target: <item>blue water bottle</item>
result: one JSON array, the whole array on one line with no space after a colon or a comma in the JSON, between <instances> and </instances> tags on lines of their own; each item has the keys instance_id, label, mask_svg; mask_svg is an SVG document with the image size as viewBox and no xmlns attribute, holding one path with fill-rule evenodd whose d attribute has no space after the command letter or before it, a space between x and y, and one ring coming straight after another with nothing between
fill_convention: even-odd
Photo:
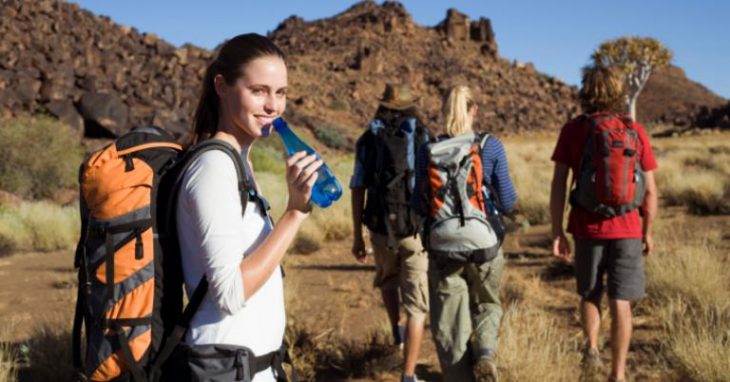
<instances>
[{"instance_id":1,"label":"blue water bottle","mask_svg":"<svg viewBox=\"0 0 730 382\"><path fill-rule=\"evenodd\" d=\"M341 197L342 193L342 188L339 182L327 165L323 164L318 171L318 176L312 190L311 201L322 208L326 208ZM308 154L315 154L319 160L321 157L310 147L295 135L282 118L277 118L273 123L274 128L280 137L284 145L288 155L290 156L299 151L304 151Z\"/></svg>"}]
</instances>

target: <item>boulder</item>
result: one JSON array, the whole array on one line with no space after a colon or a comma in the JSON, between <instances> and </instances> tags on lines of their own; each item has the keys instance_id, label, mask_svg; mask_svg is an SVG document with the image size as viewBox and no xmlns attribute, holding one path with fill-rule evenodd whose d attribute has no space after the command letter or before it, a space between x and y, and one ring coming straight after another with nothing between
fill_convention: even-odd
<instances>
[{"instance_id":1,"label":"boulder","mask_svg":"<svg viewBox=\"0 0 730 382\"><path fill-rule=\"evenodd\" d=\"M87 134L90 126L91 130L100 128L106 130L106 132L114 136L119 136L129 130L128 121L129 110L127 105L118 97L115 94L90 92L83 95L80 101L79 110L83 118L87 128ZM99 132L103 136L103 132Z\"/></svg>"}]
</instances>

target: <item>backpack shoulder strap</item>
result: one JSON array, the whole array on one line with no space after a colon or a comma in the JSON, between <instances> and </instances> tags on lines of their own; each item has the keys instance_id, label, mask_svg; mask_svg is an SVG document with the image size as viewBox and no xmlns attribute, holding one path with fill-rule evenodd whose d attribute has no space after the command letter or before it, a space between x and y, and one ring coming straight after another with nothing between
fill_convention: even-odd
<instances>
[{"instance_id":1,"label":"backpack shoulder strap","mask_svg":"<svg viewBox=\"0 0 730 382\"><path fill-rule=\"evenodd\" d=\"M238 188L240 196L242 209L242 213L245 213L246 207L250 196L254 197L257 195L249 195L252 189L255 194L255 189L251 183L241 161L240 156L230 144L221 140L215 139L208 139L196 145L189 151L188 155L190 156L184 164L181 170L181 178L192 162L206 152L213 150L220 150L227 154L233 162L237 174L238 184Z\"/></svg>"},{"instance_id":2,"label":"backpack shoulder strap","mask_svg":"<svg viewBox=\"0 0 730 382\"><path fill-rule=\"evenodd\" d=\"M192 318L199 308L208 290L208 283L206 277L203 276L187 304L179 321L164 341L160 351L152 363L149 369L150 381L154 382L158 381L161 376L161 370L162 366L169 358L177 347L182 341L189 327Z\"/></svg>"},{"instance_id":3,"label":"backpack shoulder strap","mask_svg":"<svg viewBox=\"0 0 730 382\"><path fill-rule=\"evenodd\" d=\"M246 208L249 198L258 198L250 182L241 162L239 155L231 145L221 140L209 139L198 144L189 149L180 160L180 166L177 170L172 188L171 196L168 200L169 206L167 210L170 216L166 216L167 226L175 229L171 221L174 217L174 209L185 172L189 168L193 161L200 157L203 153L213 150L220 150L227 154L233 161L237 173L239 194L241 199L242 213L245 213ZM162 366L172 354L176 347L181 342L189 327L191 321L201 304L208 290L208 283L204 275L192 295L179 320L171 332L167 335L159 352L149 368L150 381L156 381L160 376ZM250 194L253 189L255 194Z\"/></svg>"},{"instance_id":4,"label":"backpack shoulder strap","mask_svg":"<svg viewBox=\"0 0 730 382\"><path fill-rule=\"evenodd\" d=\"M483 150L486 145L487 141L490 137L491 135L488 133L484 132L480 132L476 134L476 138L479 143L479 144L480 151L484 151Z\"/></svg>"}]
</instances>

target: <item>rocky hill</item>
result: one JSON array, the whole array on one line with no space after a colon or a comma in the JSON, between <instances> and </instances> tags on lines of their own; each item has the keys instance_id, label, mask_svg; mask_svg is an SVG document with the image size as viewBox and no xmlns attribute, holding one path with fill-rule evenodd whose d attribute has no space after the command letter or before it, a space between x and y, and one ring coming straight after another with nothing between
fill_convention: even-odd
<instances>
[{"instance_id":1,"label":"rocky hill","mask_svg":"<svg viewBox=\"0 0 730 382\"><path fill-rule=\"evenodd\" d=\"M296 17L285 20L271 35L292 59L291 72L292 98L300 114L326 121L336 121L343 126L362 126L374 112L386 82L408 82L421 98L421 108L429 125L436 126L443 96L451 85L466 84L473 88L481 108L480 127L499 132L517 132L529 130L558 128L577 108L574 99L575 89L554 78L538 73L532 65L514 64L499 58L495 35L488 19L472 20L455 10L450 10L445 20L433 29L415 24L411 17L399 3L387 2L380 6L372 2L362 2L331 18L307 23Z\"/></svg>"},{"instance_id":2,"label":"rocky hill","mask_svg":"<svg viewBox=\"0 0 730 382\"><path fill-rule=\"evenodd\" d=\"M480 128L502 133L557 128L578 109L574 99L576 89L537 71L533 65L513 62L500 58L497 41L489 19L470 20L456 10L450 10L440 24L432 28L417 25L400 3L364 1L330 18L307 22L294 16L284 21L270 35L288 55L290 71L290 100L287 117L297 124L309 127L316 136L331 146L347 147L373 114L385 82L409 82L418 94L424 119L431 128L437 129L442 95L453 84L468 84L474 89L481 107ZM212 57L212 52L189 45L175 47L152 34L143 34L130 27L117 25L107 17L94 15L75 5L53 0L22 1L4 0L0 13L0 118L27 113L47 112L67 122L87 137L111 137L139 124L157 124L183 137L189 125L206 62ZM701 104L716 107L718 97L683 77L661 80L663 74L656 74L640 99L640 109L646 118L674 121L678 105L691 105L685 110L694 113ZM676 89L677 83L690 84Z\"/></svg>"},{"instance_id":3,"label":"rocky hill","mask_svg":"<svg viewBox=\"0 0 730 382\"><path fill-rule=\"evenodd\" d=\"M658 69L649 79L637 102L637 119L641 121L659 122L681 126L702 125L699 119L701 113L707 113L707 109L715 109L729 102L710 91L702 85L688 79L681 68L674 66L665 67Z\"/></svg>"}]
</instances>

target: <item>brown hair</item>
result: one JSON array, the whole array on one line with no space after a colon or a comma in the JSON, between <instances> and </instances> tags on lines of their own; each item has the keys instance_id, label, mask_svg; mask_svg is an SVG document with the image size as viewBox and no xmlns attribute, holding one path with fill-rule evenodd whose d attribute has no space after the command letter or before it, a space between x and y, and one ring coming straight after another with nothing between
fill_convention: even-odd
<instances>
[{"instance_id":1,"label":"brown hair","mask_svg":"<svg viewBox=\"0 0 730 382\"><path fill-rule=\"evenodd\" d=\"M225 42L219 49L215 58L208 66L204 75L201 93L194 115L191 142L193 144L209 138L217 132L219 117L219 99L213 83L215 77L220 74L228 84L232 85L242 74L246 65L257 58L268 56L278 57L285 61L284 53L268 38L254 33L239 35Z\"/></svg>"},{"instance_id":2,"label":"brown hair","mask_svg":"<svg viewBox=\"0 0 730 382\"><path fill-rule=\"evenodd\" d=\"M578 97L584 112L591 113L602 111L623 111L625 103L625 94L624 77L618 68L597 66L598 67L587 67L583 68L582 86L579 92Z\"/></svg>"}]
</instances>

